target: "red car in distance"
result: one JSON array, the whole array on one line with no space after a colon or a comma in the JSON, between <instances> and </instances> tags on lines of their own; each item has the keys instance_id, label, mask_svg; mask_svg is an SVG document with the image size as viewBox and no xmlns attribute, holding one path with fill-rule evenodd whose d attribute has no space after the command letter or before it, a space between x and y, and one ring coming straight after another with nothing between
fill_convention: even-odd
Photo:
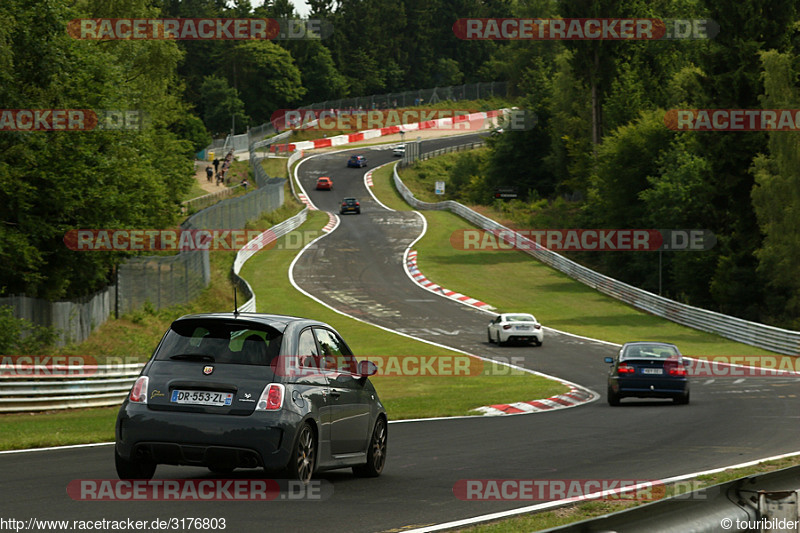
<instances>
[{"instance_id":1,"label":"red car in distance","mask_svg":"<svg viewBox=\"0 0 800 533\"><path fill-rule=\"evenodd\" d=\"M332 190L333 186L332 180L328 177L321 177L317 179L316 188L318 190Z\"/></svg>"}]
</instances>

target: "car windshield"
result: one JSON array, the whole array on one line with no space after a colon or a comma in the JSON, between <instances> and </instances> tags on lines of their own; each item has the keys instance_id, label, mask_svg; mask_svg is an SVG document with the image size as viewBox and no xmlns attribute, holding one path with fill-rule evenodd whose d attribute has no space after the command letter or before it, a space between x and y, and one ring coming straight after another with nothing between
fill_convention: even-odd
<instances>
[{"instance_id":1,"label":"car windshield","mask_svg":"<svg viewBox=\"0 0 800 533\"><path fill-rule=\"evenodd\" d=\"M659 344L655 343L651 344L642 343L627 346L623 353L623 358L657 358L664 359L680 357L680 353L675 346L664 344Z\"/></svg>"},{"instance_id":2,"label":"car windshield","mask_svg":"<svg viewBox=\"0 0 800 533\"><path fill-rule=\"evenodd\" d=\"M181 360L250 365L269 365L272 359L279 353L282 336L277 330L264 326L227 321L204 321L189 320L173 323L155 354L155 360Z\"/></svg>"},{"instance_id":3,"label":"car windshield","mask_svg":"<svg viewBox=\"0 0 800 533\"><path fill-rule=\"evenodd\" d=\"M526 314L516 314L512 315L506 315L506 322L535 322L536 320L532 315Z\"/></svg>"}]
</instances>

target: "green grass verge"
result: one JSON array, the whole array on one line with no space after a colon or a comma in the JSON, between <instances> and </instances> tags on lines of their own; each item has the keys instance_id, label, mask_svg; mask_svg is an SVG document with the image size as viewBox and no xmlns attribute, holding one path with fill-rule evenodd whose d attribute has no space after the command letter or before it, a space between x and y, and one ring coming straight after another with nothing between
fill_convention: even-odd
<instances>
[{"instance_id":1,"label":"green grass verge","mask_svg":"<svg viewBox=\"0 0 800 533\"><path fill-rule=\"evenodd\" d=\"M685 355L775 355L770 352L712 334L689 328L641 311L607 296L537 261L521 251L467 251L456 249L450 242L451 235L458 230L475 227L462 218L445 211L422 211L428 222L427 234L416 244L419 267L428 279L440 285L486 302L503 312L519 311L532 313L547 326L571 333L616 343L638 340L657 340L675 343ZM391 180L391 166L373 174L374 191L380 200L395 209L406 210L412 209L398 195ZM430 181L430 176L423 179L403 173L403 181L419 199L431 199L419 185ZM509 290L508 279L514 279L513 290Z\"/></svg>"},{"instance_id":2,"label":"green grass verge","mask_svg":"<svg viewBox=\"0 0 800 533\"><path fill-rule=\"evenodd\" d=\"M106 442L114 441L114 428L118 407L105 407L41 413L0 414L0 426L3 430L0 436L0 450L8 450Z\"/></svg>"},{"instance_id":3,"label":"green grass verge","mask_svg":"<svg viewBox=\"0 0 800 533\"><path fill-rule=\"evenodd\" d=\"M279 240L274 248L258 253L244 266L241 275L248 280L257 296L257 311L313 318L329 323L341 333L356 355L409 356L456 355L455 352L401 336L339 314L298 292L291 284L286 273L291 262L299 251L297 245L289 247L287 243L309 242L321 234L320 229L329 221L325 214L315 211L295 233ZM470 414L470 410L485 405L543 398L569 390L561 384L526 373L509 374L506 368L486 364L480 375L472 376L395 377L377 376L372 379L391 419L463 415Z\"/></svg>"},{"instance_id":4,"label":"green grass verge","mask_svg":"<svg viewBox=\"0 0 800 533\"><path fill-rule=\"evenodd\" d=\"M272 157L274 158L264 158L261 163L268 176L276 178L287 178L287 158L282 157L278 158Z\"/></svg>"}]
</instances>

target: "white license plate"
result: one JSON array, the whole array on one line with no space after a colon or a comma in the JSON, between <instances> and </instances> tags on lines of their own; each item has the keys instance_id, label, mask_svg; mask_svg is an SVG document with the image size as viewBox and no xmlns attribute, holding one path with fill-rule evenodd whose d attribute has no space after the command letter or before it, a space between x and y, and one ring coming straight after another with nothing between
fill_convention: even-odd
<instances>
[{"instance_id":1,"label":"white license plate","mask_svg":"<svg viewBox=\"0 0 800 533\"><path fill-rule=\"evenodd\" d=\"M516 330L530 330L530 326L516 326Z\"/></svg>"},{"instance_id":2,"label":"white license plate","mask_svg":"<svg viewBox=\"0 0 800 533\"><path fill-rule=\"evenodd\" d=\"M173 390L171 398L171 402L181 404L201 405L222 406L230 406L232 402L233 393L226 393L206 391Z\"/></svg>"},{"instance_id":3,"label":"white license plate","mask_svg":"<svg viewBox=\"0 0 800 533\"><path fill-rule=\"evenodd\" d=\"M643 374L648 374L659 375L663 374L663 369L657 368L644 368L642 371Z\"/></svg>"}]
</instances>

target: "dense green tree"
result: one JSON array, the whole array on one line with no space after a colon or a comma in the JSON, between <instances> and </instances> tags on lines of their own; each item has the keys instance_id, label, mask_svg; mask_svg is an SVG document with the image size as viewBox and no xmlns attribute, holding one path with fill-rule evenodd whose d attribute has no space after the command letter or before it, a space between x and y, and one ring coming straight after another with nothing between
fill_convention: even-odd
<instances>
[{"instance_id":1,"label":"dense green tree","mask_svg":"<svg viewBox=\"0 0 800 533\"><path fill-rule=\"evenodd\" d=\"M800 263L800 134L795 132L775 132L769 134L768 154L760 154L755 158L752 170L755 177L755 184L751 192L756 215L764 238L761 246L757 251L760 272L767 277L772 292L779 296L773 304L771 311L778 320L789 322L792 327L800 327L800 278L797 274ZM798 76L798 57L772 50L761 54L764 67L765 93L761 103L765 109L797 109L800 105L800 91L797 84ZM782 309L773 307L778 303L782 303Z\"/></svg>"},{"instance_id":2,"label":"dense green tree","mask_svg":"<svg viewBox=\"0 0 800 533\"><path fill-rule=\"evenodd\" d=\"M243 130L250 122L250 117L244 112L245 106L239 96L239 92L234 88L229 86L226 79L218 76L207 76L200 87L201 102L203 111L203 119L207 127L218 136L235 128L239 131Z\"/></svg>"},{"instance_id":3,"label":"dense green tree","mask_svg":"<svg viewBox=\"0 0 800 533\"><path fill-rule=\"evenodd\" d=\"M92 9L82 11L59 2L10 0L0 5L0 16L10 24L0 32L3 67L0 100L10 109L45 109L136 110L146 119L135 129L79 131L5 132L0 136L0 151L3 155L0 173L0 278L3 292L50 298L74 297L88 294L104 286L110 279L118 254L71 251L63 241L67 231L80 228L165 227L175 224L179 202L189 185L192 166L187 156L192 146L172 133L175 124L190 110L179 98L183 86L174 74L181 55L174 43L166 41L93 41L72 39L65 31L68 20L97 15ZM158 13L142 3L129 3L129 15L152 16ZM97 1L98 10L108 7Z\"/></svg>"}]
</instances>

